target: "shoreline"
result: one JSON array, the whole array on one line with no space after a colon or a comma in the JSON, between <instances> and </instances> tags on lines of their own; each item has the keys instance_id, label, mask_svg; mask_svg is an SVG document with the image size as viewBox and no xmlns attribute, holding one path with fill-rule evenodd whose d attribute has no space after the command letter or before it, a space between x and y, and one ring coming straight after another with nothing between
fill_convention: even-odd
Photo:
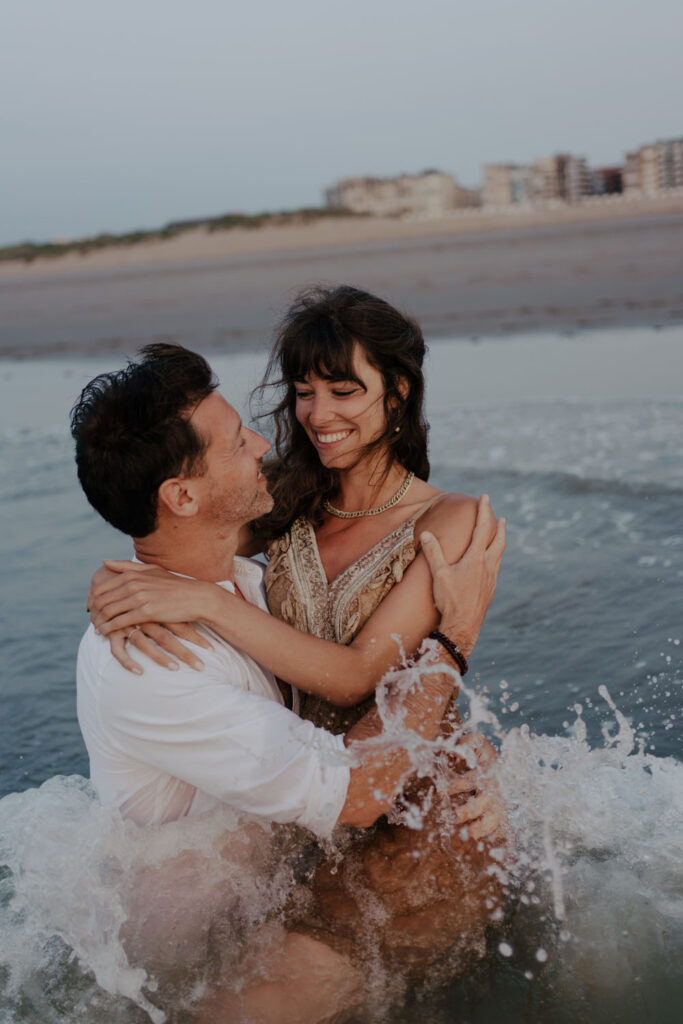
<instances>
[{"instance_id":1,"label":"shoreline","mask_svg":"<svg viewBox=\"0 0 683 1024\"><path fill-rule=\"evenodd\" d=\"M674 202L618 203L529 212L515 216L465 212L441 221L388 221L366 218L207 233L193 230L173 239L78 256L71 254L26 265L0 264L0 297L5 313L0 326L0 357L21 358L54 355L119 352L131 354L149 341L169 340L208 352L265 349L270 345L274 325L303 286L349 283L380 295L416 317L428 339L509 336L543 331L563 334L606 327L650 326L661 327L683 323L683 196Z\"/></svg>"}]
</instances>

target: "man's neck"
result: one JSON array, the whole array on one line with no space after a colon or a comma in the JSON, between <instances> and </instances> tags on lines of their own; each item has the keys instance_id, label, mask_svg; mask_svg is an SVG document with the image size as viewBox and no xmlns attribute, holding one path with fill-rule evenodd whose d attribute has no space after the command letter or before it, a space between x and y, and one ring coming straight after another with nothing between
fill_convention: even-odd
<instances>
[{"instance_id":1,"label":"man's neck","mask_svg":"<svg viewBox=\"0 0 683 1024\"><path fill-rule=\"evenodd\" d=\"M193 529L161 528L144 538L134 540L136 557L143 562L153 564L170 571L208 582L234 581L234 560L238 544L238 527L234 530L227 528L214 533L210 530L198 531Z\"/></svg>"}]
</instances>

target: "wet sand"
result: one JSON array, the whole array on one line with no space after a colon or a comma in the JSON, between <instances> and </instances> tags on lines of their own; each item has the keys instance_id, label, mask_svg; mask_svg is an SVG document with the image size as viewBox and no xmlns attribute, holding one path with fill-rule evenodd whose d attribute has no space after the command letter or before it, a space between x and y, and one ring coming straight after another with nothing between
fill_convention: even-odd
<instances>
[{"instance_id":1,"label":"wet sand","mask_svg":"<svg viewBox=\"0 0 683 1024\"><path fill-rule=\"evenodd\" d=\"M152 340L171 340L205 351L245 351L269 346L275 321L300 288L315 283L351 283L377 293L419 318L428 338L489 336L552 330L564 333L610 326L666 326L683 323L683 200L662 204L609 206L517 216L462 214L437 222L360 220L324 221L314 225L213 233L194 231L172 241L58 259L0 266L0 357L30 357L63 353L132 352Z\"/></svg>"}]
</instances>

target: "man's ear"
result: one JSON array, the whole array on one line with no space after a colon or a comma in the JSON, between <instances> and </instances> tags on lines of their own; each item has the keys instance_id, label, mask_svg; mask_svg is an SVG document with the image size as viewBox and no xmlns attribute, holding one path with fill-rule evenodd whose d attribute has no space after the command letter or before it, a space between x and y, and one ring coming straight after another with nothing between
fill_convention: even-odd
<instances>
[{"instance_id":1,"label":"man's ear","mask_svg":"<svg viewBox=\"0 0 683 1024\"><path fill-rule=\"evenodd\" d=\"M173 516L184 518L189 518L197 514L199 510L199 489L195 478L171 478L164 481L160 486L158 492L158 503L159 509L164 509Z\"/></svg>"}]
</instances>

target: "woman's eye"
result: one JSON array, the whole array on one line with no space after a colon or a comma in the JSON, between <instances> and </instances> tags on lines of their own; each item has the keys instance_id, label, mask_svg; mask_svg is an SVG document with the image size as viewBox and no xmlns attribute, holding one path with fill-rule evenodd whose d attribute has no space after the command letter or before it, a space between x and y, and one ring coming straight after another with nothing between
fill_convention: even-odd
<instances>
[{"instance_id":1,"label":"woman's eye","mask_svg":"<svg viewBox=\"0 0 683 1024\"><path fill-rule=\"evenodd\" d=\"M358 388L353 388L345 390L339 389L334 389L333 393L335 397L347 397L357 393Z\"/></svg>"},{"instance_id":2,"label":"woman's eye","mask_svg":"<svg viewBox=\"0 0 683 1024\"><path fill-rule=\"evenodd\" d=\"M301 400L305 400L311 397L311 392L296 391L295 394L296 399Z\"/></svg>"}]
</instances>

